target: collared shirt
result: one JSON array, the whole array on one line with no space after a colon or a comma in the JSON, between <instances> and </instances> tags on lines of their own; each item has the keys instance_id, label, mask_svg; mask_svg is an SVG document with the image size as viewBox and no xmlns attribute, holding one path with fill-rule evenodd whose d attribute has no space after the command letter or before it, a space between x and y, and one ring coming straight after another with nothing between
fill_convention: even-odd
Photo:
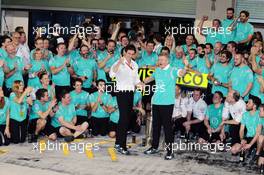
<instances>
[{"instance_id":1,"label":"collared shirt","mask_svg":"<svg viewBox=\"0 0 264 175\"><path fill-rule=\"evenodd\" d=\"M192 112L193 113L193 117L202 121L204 120L205 115L207 107L207 105L204 100L200 98L197 102L193 100L195 99L191 98L189 101L189 103L188 112Z\"/></svg>"},{"instance_id":2,"label":"collared shirt","mask_svg":"<svg viewBox=\"0 0 264 175\"><path fill-rule=\"evenodd\" d=\"M236 104L231 104L227 102L225 102L223 112L223 117L224 119L228 119L229 117L229 113L231 116L235 121L240 122L244 113L246 112L246 104L241 98L240 100L235 103Z\"/></svg>"},{"instance_id":3,"label":"collared shirt","mask_svg":"<svg viewBox=\"0 0 264 175\"><path fill-rule=\"evenodd\" d=\"M19 44L17 51L16 56L18 56L22 58L25 65L31 64L30 63L30 52L29 48L27 44Z\"/></svg>"},{"instance_id":4,"label":"collared shirt","mask_svg":"<svg viewBox=\"0 0 264 175\"><path fill-rule=\"evenodd\" d=\"M116 73L113 70L114 66L118 64L118 61L114 63L110 70L110 77L113 78L115 77L116 79L116 89L119 91L124 91L128 90L133 91L135 90L135 85L139 83L140 83L140 81L138 73L138 67L137 63L132 60L130 66L126 60L125 59L124 63L121 63Z\"/></svg>"},{"instance_id":5,"label":"collared shirt","mask_svg":"<svg viewBox=\"0 0 264 175\"><path fill-rule=\"evenodd\" d=\"M176 97L175 102L173 112L172 118L182 118L180 117L186 118L187 114L187 111L189 103L188 98L184 97L181 97L181 96L177 98Z\"/></svg>"}]
</instances>

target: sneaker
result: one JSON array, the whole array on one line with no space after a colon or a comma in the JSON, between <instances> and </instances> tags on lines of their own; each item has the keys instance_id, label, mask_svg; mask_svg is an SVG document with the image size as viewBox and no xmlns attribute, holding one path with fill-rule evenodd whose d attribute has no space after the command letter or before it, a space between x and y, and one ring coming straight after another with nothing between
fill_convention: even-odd
<instances>
[{"instance_id":1,"label":"sneaker","mask_svg":"<svg viewBox=\"0 0 264 175\"><path fill-rule=\"evenodd\" d=\"M174 158L174 154L171 152L167 152L166 156L163 158L166 160L170 160Z\"/></svg>"},{"instance_id":2,"label":"sneaker","mask_svg":"<svg viewBox=\"0 0 264 175\"><path fill-rule=\"evenodd\" d=\"M120 145L119 144L115 144L114 147L116 150L120 148Z\"/></svg>"},{"instance_id":3,"label":"sneaker","mask_svg":"<svg viewBox=\"0 0 264 175\"><path fill-rule=\"evenodd\" d=\"M151 154L155 154L159 152L158 149L155 149L151 147L143 152L145 153L143 154L147 154L147 155Z\"/></svg>"},{"instance_id":4,"label":"sneaker","mask_svg":"<svg viewBox=\"0 0 264 175\"><path fill-rule=\"evenodd\" d=\"M130 155L130 152L129 151L124 149L121 147L120 147L116 149L118 153L119 152L121 154L126 155Z\"/></svg>"},{"instance_id":5,"label":"sneaker","mask_svg":"<svg viewBox=\"0 0 264 175\"><path fill-rule=\"evenodd\" d=\"M72 142L74 139L74 137L72 136L65 136L64 138L65 142Z\"/></svg>"}]
</instances>

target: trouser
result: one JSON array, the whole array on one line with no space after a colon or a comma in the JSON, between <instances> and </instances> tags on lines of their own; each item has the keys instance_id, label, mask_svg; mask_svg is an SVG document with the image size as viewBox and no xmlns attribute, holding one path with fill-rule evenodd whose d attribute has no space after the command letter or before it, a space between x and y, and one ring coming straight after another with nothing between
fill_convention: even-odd
<instances>
[{"instance_id":1,"label":"trouser","mask_svg":"<svg viewBox=\"0 0 264 175\"><path fill-rule=\"evenodd\" d=\"M16 144L18 143L22 143L25 142L27 129L27 121L26 119L20 122L13 119L10 119L10 129L11 137L11 141Z\"/></svg>"},{"instance_id":2,"label":"trouser","mask_svg":"<svg viewBox=\"0 0 264 175\"><path fill-rule=\"evenodd\" d=\"M6 145L9 145L10 141L10 139L4 134L6 126L7 125L0 125L0 146L4 145L8 146Z\"/></svg>"},{"instance_id":3,"label":"trouser","mask_svg":"<svg viewBox=\"0 0 264 175\"><path fill-rule=\"evenodd\" d=\"M161 130L161 126L163 126L164 131L165 135L165 139L166 149L169 153L170 152L172 151L173 136L172 121L172 116L174 104L170 105L152 105L152 113L153 121L152 119L153 137L152 146L154 149L158 149L159 145L160 134Z\"/></svg>"},{"instance_id":4,"label":"trouser","mask_svg":"<svg viewBox=\"0 0 264 175\"><path fill-rule=\"evenodd\" d=\"M230 125L229 131L231 139L231 143L232 147L235 143L240 143L240 135L239 137L240 124L238 125Z\"/></svg>"},{"instance_id":5,"label":"trouser","mask_svg":"<svg viewBox=\"0 0 264 175\"><path fill-rule=\"evenodd\" d=\"M174 121L173 124L174 122L174 127L173 130L175 134L177 131L180 131L181 135L184 135L185 133L185 126L184 128L183 123L187 121L187 118L186 118L180 117L182 118L178 118L172 121Z\"/></svg>"},{"instance_id":6,"label":"trouser","mask_svg":"<svg viewBox=\"0 0 264 175\"><path fill-rule=\"evenodd\" d=\"M119 119L117 127L116 140L116 144L120 145L125 151L126 149L126 144L127 132L129 125L130 120L131 122L131 115L133 106L133 102L134 92L132 91L121 91L117 93L117 100L119 112Z\"/></svg>"},{"instance_id":7,"label":"trouser","mask_svg":"<svg viewBox=\"0 0 264 175\"><path fill-rule=\"evenodd\" d=\"M97 136L97 135L101 135L103 136L107 135L108 131L108 126L109 120L108 116L107 118L99 118L93 117L91 118L92 128L92 135Z\"/></svg>"}]
</instances>

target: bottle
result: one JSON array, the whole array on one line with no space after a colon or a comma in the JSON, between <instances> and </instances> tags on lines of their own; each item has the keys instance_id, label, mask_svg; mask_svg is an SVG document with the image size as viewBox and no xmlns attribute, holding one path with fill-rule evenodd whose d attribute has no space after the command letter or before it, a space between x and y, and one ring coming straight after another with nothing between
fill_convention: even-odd
<instances>
[{"instance_id":1,"label":"bottle","mask_svg":"<svg viewBox=\"0 0 264 175\"><path fill-rule=\"evenodd\" d=\"M245 160L245 151L243 149L240 153L239 163L240 162L244 162Z\"/></svg>"}]
</instances>

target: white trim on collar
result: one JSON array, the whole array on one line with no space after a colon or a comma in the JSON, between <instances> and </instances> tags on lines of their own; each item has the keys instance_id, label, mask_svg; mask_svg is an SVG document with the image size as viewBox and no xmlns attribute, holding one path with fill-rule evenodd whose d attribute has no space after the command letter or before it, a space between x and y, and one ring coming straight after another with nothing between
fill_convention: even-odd
<instances>
[{"instance_id":1,"label":"white trim on collar","mask_svg":"<svg viewBox=\"0 0 264 175\"><path fill-rule=\"evenodd\" d=\"M167 66L162 69L163 70L167 70L170 66L170 64L167 65Z\"/></svg>"}]
</instances>

